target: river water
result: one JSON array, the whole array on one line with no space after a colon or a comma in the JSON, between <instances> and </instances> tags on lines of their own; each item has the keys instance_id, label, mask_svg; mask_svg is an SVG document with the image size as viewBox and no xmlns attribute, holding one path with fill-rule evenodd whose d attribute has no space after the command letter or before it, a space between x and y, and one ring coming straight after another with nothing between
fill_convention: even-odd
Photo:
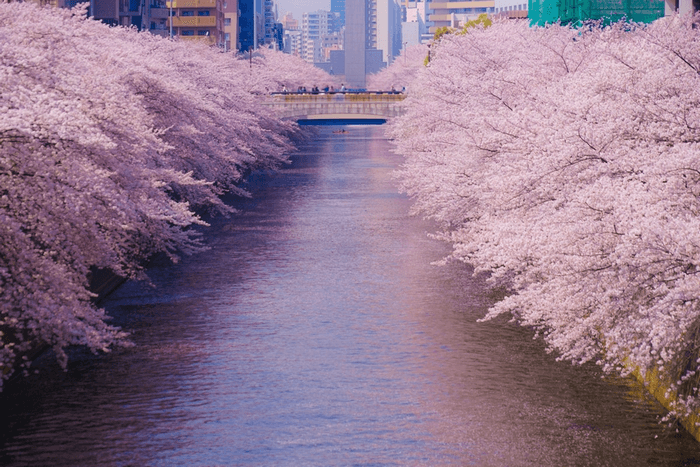
<instances>
[{"instance_id":1,"label":"river water","mask_svg":"<svg viewBox=\"0 0 700 467\"><path fill-rule=\"evenodd\" d=\"M663 410L631 381L603 378L594 366L576 367L554 360L528 330L503 322L477 323L491 302L482 281L471 277L467 265L430 266L448 252L448 247L426 236L432 224L408 215L410 201L398 193L391 173L402 160L391 152L382 127L349 127L340 135L334 127L318 127L318 135L294 155L291 164L275 174L256 174L249 183L254 198L234 201L241 213L227 219L214 219L205 236L212 249L174 265L159 263L149 269L153 284L126 283L103 304L130 333L136 346L97 357L76 351L65 374L48 361L40 362L41 375L11 385L1 398L0 464L9 466L424 465L525 466L667 466L700 465L700 445L685 432L665 431L656 423Z\"/></svg>"}]
</instances>

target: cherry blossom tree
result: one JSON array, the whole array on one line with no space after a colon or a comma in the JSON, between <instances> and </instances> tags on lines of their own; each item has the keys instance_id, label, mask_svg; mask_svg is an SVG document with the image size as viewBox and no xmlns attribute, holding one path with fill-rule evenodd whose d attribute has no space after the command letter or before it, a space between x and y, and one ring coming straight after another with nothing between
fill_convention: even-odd
<instances>
[{"instance_id":1,"label":"cherry blossom tree","mask_svg":"<svg viewBox=\"0 0 700 467\"><path fill-rule=\"evenodd\" d=\"M205 248L195 226L206 224L196 214L204 209L229 212L218 196L229 190L245 195L238 185L249 171L283 164L299 130L295 124L276 119L251 92L250 63L201 45L168 40L125 28L113 28L85 18L84 10L41 9L29 3L0 4L0 258L0 383L14 371L18 358L25 358L29 350L46 345L53 347L61 363L65 366L67 345L85 345L94 351L108 351L112 346L128 343L124 331L109 325L104 311L93 306L87 279L92 268L107 268L126 277L139 277L144 259L161 252L177 261L178 255L195 253ZM256 82L260 89L273 89L287 63L270 52L265 62L257 64ZM297 77L317 73L311 65L296 64Z\"/></svg>"},{"instance_id":2,"label":"cherry blossom tree","mask_svg":"<svg viewBox=\"0 0 700 467\"><path fill-rule=\"evenodd\" d=\"M262 48L253 53L251 68L252 72L247 75L246 86L249 92L256 94L268 94L272 92L280 92L286 87L289 91L293 91L303 86L310 90L314 86L321 88L328 86L340 87L338 78L329 74L321 69L311 65L299 57L270 49ZM245 54L240 57L241 61L247 59Z\"/></svg>"},{"instance_id":3,"label":"cherry blossom tree","mask_svg":"<svg viewBox=\"0 0 700 467\"><path fill-rule=\"evenodd\" d=\"M508 290L507 296L492 307L486 319L507 313L520 324L534 328L562 358L578 363L596 361L607 371L658 370L681 397L674 413L681 416L697 408L698 332L700 325L700 284L696 273L700 259L698 221L698 143L700 139L699 34L691 18L672 17L644 26L625 24L577 29L560 26L530 29L525 22L495 22L492 27L469 30L465 35L445 35L431 53L431 62L419 75L406 102L410 111L395 122L392 133L407 162L400 173L404 189L415 198L415 211L439 221L443 228L437 235L454 245L452 258L475 264L477 272L487 271L494 285Z\"/></svg>"},{"instance_id":4,"label":"cherry blossom tree","mask_svg":"<svg viewBox=\"0 0 700 467\"><path fill-rule=\"evenodd\" d=\"M377 73L367 77L367 88L371 90L383 91L387 91L393 88L400 91L403 88L410 89L412 81L413 83L419 70L424 67L424 61L428 53L428 46L425 44L417 44L403 50L400 56L395 59L391 65Z\"/></svg>"}]
</instances>

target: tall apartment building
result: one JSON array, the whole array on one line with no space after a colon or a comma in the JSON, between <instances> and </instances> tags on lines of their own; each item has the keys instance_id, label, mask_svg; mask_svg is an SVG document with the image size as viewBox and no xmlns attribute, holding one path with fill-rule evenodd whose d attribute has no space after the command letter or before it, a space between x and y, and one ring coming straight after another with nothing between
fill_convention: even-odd
<instances>
[{"instance_id":1,"label":"tall apartment building","mask_svg":"<svg viewBox=\"0 0 700 467\"><path fill-rule=\"evenodd\" d=\"M366 35L366 48L369 50L377 50L382 52L381 61L388 65L392 63L394 57L400 53L401 45L401 7L393 0L365 0L365 7L366 17L365 21Z\"/></svg>"},{"instance_id":2,"label":"tall apartment building","mask_svg":"<svg viewBox=\"0 0 700 467\"><path fill-rule=\"evenodd\" d=\"M245 52L255 48L256 35L255 30L256 23L255 2L252 0L239 0L238 11L239 9L239 37L238 35L239 46L238 51Z\"/></svg>"},{"instance_id":3,"label":"tall apartment building","mask_svg":"<svg viewBox=\"0 0 700 467\"><path fill-rule=\"evenodd\" d=\"M221 44L221 40L220 33L223 33L224 16L223 11L223 2L217 2L217 0L172 0L172 5L173 15L171 19L172 23L172 31L173 35L181 39L192 40L201 40L211 44ZM169 9L170 7L170 2L166 2Z\"/></svg>"},{"instance_id":4,"label":"tall apartment building","mask_svg":"<svg viewBox=\"0 0 700 467\"><path fill-rule=\"evenodd\" d=\"M320 57L316 58L314 63L323 63L330 62L331 58L331 53L334 51L338 51L343 50L343 39L344 35L342 30L341 32L334 32L330 34L322 35L320 41ZM332 69L328 70L332 72Z\"/></svg>"},{"instance_id":5,"label":"tall apartment building","mask_svg":"<svg viewBox=\"0 0 700 467\"><path fill-rule=\"evenodd\" d=\"M114 26L133 26L143 31L147 30L154 34L168 36L168 20L169 10L166 0L90 0L90 13L94 18ZM77 4L77 0L54 0L59 7L71 7Z\"/></svg>"},{"instance_id":6,"label":"tall apartment building","mask_svg":"<svg viewBox=\"0 0 700 467\"><path fill-rule=\"evenodd\" d=\"M234 50L239 50L239 21L238 17L239 13L238 8L238 0L224 0L222 5L223 21L223 29L222 33L223 37L220 37L222 47L225 51Z\"/></svg>"},{"instance_id":7,"label":"tall apartment building","mask_svg":"<svg viewBox=\"0 0 700 467\"><path fill-rule=\"evenodd\" d=\"M294 15L290 12L288 12L283 15L281 22L285 31L299 30L299 21L292 16Z\"/></svg>"},{"instance_id":8,"label":"tall apartment building","mask_svg":"<svg viewBox=\"0 0 700 467\"><path fill-rule=\"evenodd\" d=\"M91 13L95 18L112 25L133 26L141 30L166 37L173 35L185 40L199 40L231 50L236 48L236 38L238 34L238 0L175 0L171 2L166 0L91 0ZM229 41L224 40L228 33ZM172 18L169 17L172 10ZM234 40L229 39L234 36Z\"/></svg>"},{"instance_id":9,"label":"tall apartment building","mask_svg":"<svg viewBox=\"0 0 700 467\"><path fill-rule=\"evenodd\" d=\"M338 26L338 30L342 29L345 25L345 0L331 0L331 12L337 14L339 19Z\"/></svg>"},{"instance_id":10,"label":"tall apartment building","mask_svg":"<svg viewBox=\"0 0 700 467\"><path fill-rule=\"evenodd\" d=\"M301 57L305 60L311 63L317 62L316 58L320 57L320 41L322 36L332 33L336 27L336 15L332 12L321 10L303 14L301 26L302 38L302 44Z\"/></svg>"},{"instance_id":11,"label":"tall apartment building","mask_svg":"<svg viewBox=\"0 0 700 467\"><path fill-rule=\"evenodd\" d=\"M284 31L283 46L283 50L285 53L301 57L302 49L301 47L302 35L299 25L299 21L293 18L293 13L287 12L282 18L281 23Z\"/></svg>"},{"instance_id":12,"label":"tall apartment building","mask_svg":"<svg viewBox=\"0 0 700 467\"><path fill-rule=\"evenodd\" d=\"M434 36L429 33L429 28L433 25L427 19L431 12L428 1L419 1L405 0L401 6L402 10L401 37L402 45L402 49L421 43L427 42Z\"/></svg>"},{"instance_id":13,"label":"tall apartment building","mask_svg":"<svg viewBox=\"0 0 700 467\"><path fill-rule=\"evenodd\" d=\"M273 0L264 0L264 19L263 30L264 44L272 44L274 41L274 35L275 25L277 21L276 15L274 9L274 5Z\"/></svg>"},{"instance_id":14,"label":"tall apartment building","mask_svg":"<svg viewBox=\"0 0 700 467\"><path fill-rule=\"evenodd\" d=\"M284 36L284 52L298 57L302 57L302 34L300 30L294 30L290 31L285 31Z\"/></svg>"}]
</instances>

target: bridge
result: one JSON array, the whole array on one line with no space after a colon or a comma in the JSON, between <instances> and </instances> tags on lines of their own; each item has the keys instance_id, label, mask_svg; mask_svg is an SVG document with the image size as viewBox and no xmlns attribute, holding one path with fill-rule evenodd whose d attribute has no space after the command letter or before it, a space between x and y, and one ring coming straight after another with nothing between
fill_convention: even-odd
<instances>
[{"instance_id":1,"label":"bridge","mask_svg":"<svg viewBox=\"0 0 700 467\"><path fill-rule=\"evenodd\" d=\"M297 120L301 123L319 123L326 122L337 123L341 122L352 123L384 123L387 119L401 115L404 111L403 102L405 94L397 92L362 92L349 91L345 92L293 93L273 93L268 96L264 104L272 109L278 117Z\"/></svg>"}]
</instances>

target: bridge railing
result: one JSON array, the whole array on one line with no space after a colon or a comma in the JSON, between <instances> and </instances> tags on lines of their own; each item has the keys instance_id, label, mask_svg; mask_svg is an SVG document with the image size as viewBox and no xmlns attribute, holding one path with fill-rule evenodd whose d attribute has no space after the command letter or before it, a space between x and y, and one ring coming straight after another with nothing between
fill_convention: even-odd
<instances>
[{"instance_id":1,"label":"bridge railing","mask_svg":"<svg viewBox=\"0 0 700 467\"><path fill-rule=\"evenodd\" d=\"M381 118L394 117L403 114L403 107L401 103L406 97L402 92L379 92L335 91L321 92L316 93L304 92L281 92L271 93L268 98L266 104L273 109L278 116L285 118L304 118L310 116L335 115L342 115L351 116L355 115L374 116Z\"/></svg>"},{"instance_id":2,"label":"bridge railing","mask_svg":"<svg viewBox=\"0 0 700 467\"><path fill-rule=\"evenodd\" d=\"M382 101L396 102L405 99L405 94L401 92L370 92L348 91L332 91L324 92L322 91L317 93L305 92L276 92L270 93L270 97L274 99L282 99L289 102L315 102L333 100L339 100L353 102Z\"/></svg>"}]
</instances>

